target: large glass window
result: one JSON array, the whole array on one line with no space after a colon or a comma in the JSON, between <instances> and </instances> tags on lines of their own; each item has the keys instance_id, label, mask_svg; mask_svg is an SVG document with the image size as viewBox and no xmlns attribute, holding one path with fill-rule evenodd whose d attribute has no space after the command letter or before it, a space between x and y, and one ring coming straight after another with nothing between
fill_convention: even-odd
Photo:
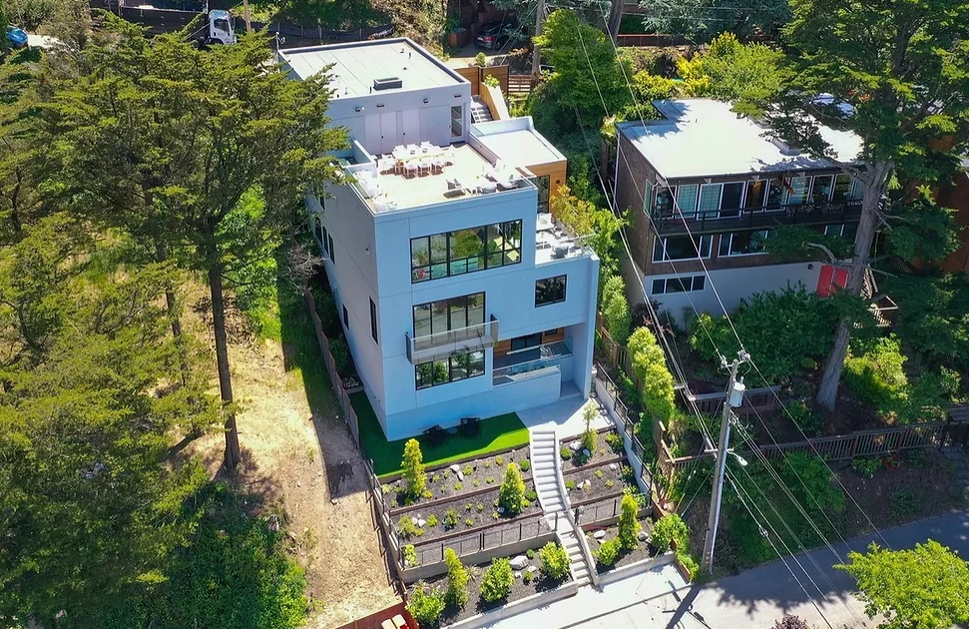
<instances>
[{"instance_id":1,"label":"large glass window","mask_svg":"<svg viewBox=\"0 0 969 629\"><path fill-rule=\"evenodd\" d=\"M669 188L656 188L656 204L655 206L656 216L661 217L673 215L673 191Z\"/></svg>"},{"instance_id":2,"label":"large glass window","mask_svg":"<svg viewBox=\"0 0 969 629\"><path fill-rule=\"evenodd\" d=\"M792 178L789 183L789 191L787 201L787 205L800 205L806 203L808 194L809 186L811 178L806 176Z\"/></svg>"},{"instance_id":3,"label":"large glass window","mask_svg":"<svg viewBox=\"0 0 969 629\"><path fill-rule=\"evenodd\" d=\"M785 201L786 191L785 184L780 180L771 180L769 184L766 206L768 210L775 210L784 205Z\"/></svg>"},{"instance_id":4,"label":"large glass window","mask_svg":"<svg viewBox=\"0 0 969 629\"><path fill-rule=\"evenodd\" d=\"M485 371L485 356L483 351L471 351L455 353L446 358L419 363L415 367L415 383L418 390L484 375Z\"/></svg>"},{"instance_id":5,"label":"large glass window","mask_svg":"<svg viewBox=\"0 0 969 629\"><path fill-rule=\"evenodd\" d=\"M413 306L414 337L419 338L430 335L477 325L484 324L484 293L476 293L471 295L454 297Z\"/></svg>"},{"instance_id":6,"label":"large glass window","mask_svg":"<svg viewBox=\"0 0 969 629\"><path fill-rule=\"evenodd\" d=\"M764 204L768 185L768 181L761 180L757 181L751 181L747 183L745 200L744 205L745 210L752 211L756 211L761 210Z\"/></svg>"},{"instance_id":7,"label":"large glass window","mask_svg":"<svg viewBox=\"0 0 969 629\"><path fill-rule=\"evenodd\" d=\"M723 184L720 206L719 217L734 217L739 215L744 189L744 182L730 183Z\"/></svg>"},{"instance_id":8,"label":"large glass window","mask_svg":"<svg viewBox=\"0 0 969 629\"><path fill-rule=\"evenodd\" d=\"M459 138L463 136L463 106L451 106L451 138Z\"/></svg>"},{"instance_id":9,"label":"large glass window","mask_svg":"<svg viewBox=\"0 0 969 629\"><path fill-rule=\"evenodd\" d=\"M863 196L863 190L861 186L858 182L852 180L850 176L846 174L838 174L835 179L834 189L832 197L834 201L860 200Z\"/></svg>"},{"instance_id":10,"label":"large glass window","mask_svg":"<svg viewBox=\"0 0 969 629\"><path fill-rule=\"evenodd\" d=\"M688 236L677 236L656 240L654 247L653 261L658 262L697 259L697 250L699 250L701 259L709 257L711 248L712 236L700 236L697 241Z\"/></svg>"},{"instance_id":11,"label":"large glass window","mask_svg":"<svg viewBox=\"0 0 969 629\"><path fill-rule=\"evenodd\" d=\"M535 284L535 305L536 307L563 302L566 300L567 283L567 275L553 277L537 280Z\"/></svg>"},{"instance_id":12,"label":"large glass window","mask_svg":"<svg viewBox=\"0 0 969 629\"><path fill-rule=\"evenodd\" d=\"M676 277L654 280L652 286L652 294L656 295L683 292L690 292L703 291L705 284L705 276L701 275L696 276Z\"/></svg>"},{"instance_id":13,"label":"large glass window","mask_svg":"<svg viewBox=\"0 0 969 629\"><path fill-rule=\"evenodd\" d=\"M769 230L761 230L759 231L738 232L721 234L718 255L724 257L764 253L763 241L769 236Z\"/></svg>"},{"instance_id":14,"label":"large glass window","mask_svg":"<svg viewBox=\"0 0 969 629\"><path fill-rule=\"evenodd\" d=\"M538 213L549 213L550 183L550 176L541 176L536 178L532 181L536 186L538 190Z\"/></svg>"},{"instance_id":15,"label":"large glass window","mask_svg":"<svg viewBox=\"0 0 969 629\"><path fill-rule=\"evenodd\" d=\"M701 186L698 210L700 218L709 217L716 217L720 207L720 197L722 189L722 184L709 184Z\"/></svg>"},{"instance_id":16,"label":"large glass window","mask_svg":"<svg viewBox=\"0 0 969 629\"><path fill-rule=\"evenodd\" d=\"M512 221L411 239L412 284L419 282L520 263L521 259L521 241L522 221Z\"/></svg>"},{"instance_id":17,"label":"large glass window","mask_svg":"<svg viewBox=\"0 0 969 629\"><path fill-rule=\"evenodd\" d=\"M830 199L833 182L833 176L829 175L825 176L816 176L814 178L811 190L811 202L815 204L824 204Z\"/></svg>"},{"instance_id":18,"label":"large glass window","mask_svg":"<svg viewBox=\"0 0 969 629\"><path fill-rule=\"evenodd\" d=\"M677 187L677 192L676 199L679 207L685 217L690 218L695 216L698 197L699 186L695 183L690 185L682 185Z\"/></svg>"}]
</instances>

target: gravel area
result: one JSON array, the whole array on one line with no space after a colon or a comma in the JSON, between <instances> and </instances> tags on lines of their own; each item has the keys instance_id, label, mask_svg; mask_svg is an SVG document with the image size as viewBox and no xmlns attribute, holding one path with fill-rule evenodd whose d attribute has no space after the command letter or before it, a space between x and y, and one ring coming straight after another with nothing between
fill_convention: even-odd
<instances>
[{"instance_id":1,"label":"gravel area","mask_svg":"<svg viewBox=\"0 0 969 629\"><path fill-rule=\"evenodd\" d=\"M601 574L619 568L656 556L655 550L649 545L648 541L640 541L635 549L622 553L612 566L606 567L597 563L597 572ZM614 525L609 527L602 527L587 531L586 535L591 552L595 555L602 541L614 539L618 534L618 527ZM652 528L652 521L648 518L641 518L640 524L647 537ZM595 537L596 531L604 531L605 535L600 539Z\"/></svg>"},{"instance_id":2,"label":"gravel area","mask_svg":"<svg viewBox=\"0 0 969 629\"><path fill-rule=\"evenodd\" d=\"M581 448L577 450L571 446L577 446L580 441L579 437L561 440L559 445L560 457L565 449L572 451L572 456L567 460L563 459L563 473L568 473L569 470L593 465L614 459L618 456L625 456L624 451L620 448L615 452L606 441L607 434L618 434L615 429L610 428L597 433L596 445L590 458L583 457Z\"/></svg>"},{"instance_id":3,"label":"gravel area","mask_svg":"<svg viewBox=\"0 0 969 629\"><path fill-rule=\"evenodd\" d=\"M534 558L528 563L537 569L533 571L534 580L527 584L520 576L514 578L510 592L507 598L501 601L490 603L485 602L480 599L480 585L484 574L490 564L481 564L470 568L472 574L468 584L468 603L461 609L446 608L438 624L432 625L421 624L421 629L430 629L464 620L478 614L490 611L510 602L516 601L538 593L551 590L561 585L564 581L555 582L542 579L537 568L540 564L537 551ZM425 587L431 587L443 591L446 587L446 576L441 576L427 581ZM414 584L408 588L408 593L412 592L419 584ZM565 578L570 581L570 576Z\"/></svg>"},{"instance_id":4,"label":"gravel area","mask_svg":"<svg viewBox=\"0 0 969 629\"><path fill-rule=\"evenodd\" d=\"M464 530L472 530L476 527L511 519L510 514L500 513L496 503L499 493L497 484L493 490L474 496L462 498L460 497L431 506L417 505L405 512L394 515L391 519L396 531L404 543L426 542ZM402 518L409 518L418 530L417 534L407 538L401 535L400 524ZM536 498L517 516L541 512L541 506ZM447 526L448 510L453 510L455 521L453 526ZM525 483L527 497L534 491L533 483L529 481Z\"/></svg>"},{"instance_id":5,"label":"gravel area","mask_svg":"<svg viewBox=\"0 0 969 629\"><path fill-rule=\"evenodd\" d=\"M622 492L627 485L638 491L631 477L631 472L624 460L591 468L587 466L577 470L571 470L563 475L570 501L574 504L613 495ZM623 473L625 467L630 474L624 477L630 479L629 483L623 480Z\"/></svg>"},{"instance_id":6,"label":"gravel area","mask_svg":"<svg viewBox=\"0 0 969 629\"><path fill-rule=\"evenodd\" d=\"M396 480L382 484L382 490L393 507L401 507L407 505L418 505L442 498L461 496L491 486L500 486L508 463L517 463L524 479L530 478L529 448L525 446L497 455L490 455L459 464L450 464L426 470L427 484L424 496L417 502L406 503L403 494L399 492L403 487L403 482ZM452 465L457 465L458 471L453 470Z\"/></svg>"}]
</instances>

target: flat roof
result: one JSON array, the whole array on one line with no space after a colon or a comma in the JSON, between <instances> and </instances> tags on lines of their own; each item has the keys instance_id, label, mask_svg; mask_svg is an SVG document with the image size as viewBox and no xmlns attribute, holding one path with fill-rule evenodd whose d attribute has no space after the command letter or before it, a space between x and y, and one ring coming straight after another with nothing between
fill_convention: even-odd
<instances>
[{"instance_id":1,"label":"flat roof","mask_svg":"<svg viewBox=\"0 0 969 629\"><path fill-rule=\"evenodd\" d=\"M503 161L518 166L531 166L553 162L564 161L566 158L535 130L530 117L480 123L472 125L474 137Z\"/></svg>"},{"instance_id":2,"label":"flat roof","mask_svg":"<svg viewBox=\"0 0 969 629\"><path fill-rule=\"evenodd\" d=\"M831 160L803 154L792 155L782 150L783 143L773 141L766 134L766 130L747 117L740 117L731 110L731 103L709 99L658 100L653 103L665 118L647 122L631 121L618 124L617 128L657 170L665 178L707 177L837 167ZM850 132L821 127L821 137L831 145L839 161L848 162L855 161L863 148L861 138Z\"/></svg>"},{"instance_id":3,"label":"flat roof","mask_svg":"<svg viewBox=\"0 0 969 629\"><path fill-rule=\"evenodd\" d=\"M408 38L394 39L279 50L279 58L287 64L295 76L304 80L324 70L329 66L336 97L365 96L372 93L387 94L459 84L467 81ZM401 86L372 91L376 79L400 78Z\"/></svg>"}]
</instances>

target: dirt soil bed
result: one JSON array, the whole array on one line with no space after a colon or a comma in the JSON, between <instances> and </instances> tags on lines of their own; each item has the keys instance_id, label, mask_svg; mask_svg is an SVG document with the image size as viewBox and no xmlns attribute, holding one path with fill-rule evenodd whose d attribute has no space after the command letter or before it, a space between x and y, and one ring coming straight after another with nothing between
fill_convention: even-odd
<instances>
[{"instance_id":1,"label":"dirt soil bed","mask_svg":"<svg viewBox=\"0 0 969 629\"><path fill-rule=\"evenodd\" d=\"M505 600L492 603L483 602L480 598L480 585L485 572L490 564L482 564L470 567L473 575L468 584L468 602L461 610L446 609L437 625L421 625L421 629L430 629L444 625L448 625L498 608L505 604L522 599L535 594L552 590L559 586L564 582L554 582L541 578L540 574L537 569L540 565L537 551L534 558L528 564L536 569L533 573L534 580L527 584L516 570L517 576L513 580L509 596ZM446 589L446 576L441 576L427 581L427 586L442 590ZM413 591L415 584L409 588L409 592ZM569 576L566 581L571 580Z\"/></svg>"},{"instance_id":2,"label":"dirt soil bed","mask_svg":"<svg viewBox=\"0 0 969 629\"><path fill-rule=\"evenodd\" d=\"M405 512L393 516L392 523L400 537L399 524L401 518L409 518L419 520L415 524L422 533L410 538L401 538L405 543L425 542L465 530L472 530L477 527L509 519L507 515L500 513L496 504L499 492L497 485L494 490L464 499L458 498L438 504L432 507L417 505ZM449 509L456 511L457 525L449 529L445 528L445 516ZM534 499L518 516L541 512L539 501ZM525 483L527 496L535 488L530 481ZM438 523L432 526L432 514ZM420 520L424 520L424 525L419 524Z\"/></svg>"},{"instance_id":3,"label":"dirt soil bed","mask_svg":"<svg viewBox=\"0 0 969 629\"><path fill-rule=\"evenodd\" d=\"M570 500L573 505L622 492L627 485L623 478L622 472L624 467L628 468L625 460L590 468L571 471L564 475L564 479ZM631 486L638 492L634 480Z\"/></svg>"},{"instance_id":4,"label":"dirt soil bed","mask_svg":"<svg viewBox=\"0 0 969 629\"><path fill-rule=\"evenodd\" d=\"M527 484L530 477L529 447L521 447L503 454L487 456L463 463L458 464L460 475L452 470L450 464L426 470L427 483L425 496L412 505L418 505L443 498L457 497L493 486L501 486L508 463L517 463ZM405 506L402 482L398 480L382 483L382 491L393 496L392 505ZM523 465L527 470L521 471L522 461L529 461Z\"/></svg>"},{"instance_id":5,"label":"dirt soil bed","mask_svg":"<svg viewBox=\"0 0 969 629\"><path fill-rule=\"evenodd\" d=\"M568 460L563 459L563 474L567 474L570 470L585 467L614 459L618 456L623 456L622 452L618 453L612 450L606 440L607 434L617 434L614 428L597 432L596 446L590 458L583 460L580 445L577 450L571 446L577 446L580 441L579 437L571 439L562 439L559 444L559 458L565 449L571 450L573 454Z\"/></svg>"},{"instance_id":6,"label":"dirt soil bed","mask_svg":"<svg viewBox=\"0 0 969 629\"><path fill-rule=\"evenodd\" d=\"M603 566L597 562L596 571L600 574L654 557L656 553L654 548L645 540L640 540L634 550L623 552L612 566ZM602 542L614 539L618 534L618 525L587 530L586 535L590 550L595 554ZM652 520L647 517L639 520L641 527L647 538L652 528ZM595 537L595 533L600 530L605 532L605 536L600 540Z\"/></svg>"},{"instance_id":7,"label":"dirt soil bed","mask_svg":"<svg viewBox=\"0 0 969 629\"><path fill-rule=\"evenodd\" d=\"M855 505L851 499L847 499L844 520L845 537L871 530L871 526L864 514L880 529L931 516L965 505L964 501L948 493L956 478L955 470L942 453L932 448L919 450L922 454L903 453L900 458L903 464L896 470L879 469L871 479L863 478L848 466L836 471L841 481L861 508Z\"/></svg>"},{"instance_id":8,"label":"dirt soil bed","mask_svg":"<svg viewBox=\"0 0 969 629\"><path fill-rule=\"evenodd\" d=\"M386 608L399 601L388 575L383 546L366 496L367 484L363 461L342 419L319 353L312 351L315 338L304 306L283 308L281 339L257 339L247 321L231 303L228 315L229 350L235 396L241 407L237 417L243 460L235 474L225 480L262 497L265 503L282 512L294 537L299 560L306 572L307 594L312 599L314 612L306 626L311 629L331 629ZM194 280L184 286L185 312L183 323L199 340L212 344L211 315L205 286ZM194 442L187 450L201 456L212 475L222 475L223 435L213 433ZM216 374L213 350L211 373Z\"/></svg>"},{"instance_id":9,"label":"dirt soil bed","mask_svg":"<svg viewBox=\"0 0 969 629\"><path fill-rule=\"evenodd\" d=\"M484 548L493 548L518 541L521 538L534 538L551 530L543 516L538 515L534 517L493 527L482 531L471 531L466 535L439 542L422 543L415 546L419 565L425 565L443 561L443 549L452 547L460 556L478 550L481 543L481 536L484 535Z\"/></svg>"}]
</instances>

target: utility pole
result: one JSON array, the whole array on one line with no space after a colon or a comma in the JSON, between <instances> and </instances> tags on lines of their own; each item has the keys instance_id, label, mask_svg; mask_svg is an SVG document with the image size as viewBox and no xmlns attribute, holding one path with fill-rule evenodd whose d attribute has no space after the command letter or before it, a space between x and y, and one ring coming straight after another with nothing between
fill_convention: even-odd
<instances>
[{"instance_id":1,"label":"utility pole","mask_svg":"<svg viewBox=\"0 0 969 629\"><path fill-rule=\"evenodd\" d=\"M718 446L716 453L716 468L713 480L713 488L709 515L701 566L701 570L711 574L713 565L713 559L720 516L722 494L727 460L727 455L733 453L728 449L729 442L730 425L734 418L733 408L738 408L742 405L745 386L737 376L739 366L750 358L743 349L729 366L722 357L722 362L724 367L729 367L730 377L727 397L724 402ZM746 465L746 462L740 459L741 464Z\"/></svg>"},{"instance_id":2,"label":"utility pole","mask_svg":"<svg viewBox=\"0 0 969 629\"><path fill-rule=\"evenodd\" d=\"M542 26L545 10L545 0L537 0L535 34L536 37L542 34ZM539 46L533 41L533 54L532 73L533 77L538 77L540 73L540 53Z\"/></svg>"},{"instance_id":3,"label":"utility pole","mask_svg":"<svg viewBox=\"0 0 969 629\"><path fill-rule=\"evenodd\" d=\"M618 44L618 38L625 0L612 0L610 12L608 20L607 28L609 36L613 39L614 43Z\"/></svg>"}]
</instances>

